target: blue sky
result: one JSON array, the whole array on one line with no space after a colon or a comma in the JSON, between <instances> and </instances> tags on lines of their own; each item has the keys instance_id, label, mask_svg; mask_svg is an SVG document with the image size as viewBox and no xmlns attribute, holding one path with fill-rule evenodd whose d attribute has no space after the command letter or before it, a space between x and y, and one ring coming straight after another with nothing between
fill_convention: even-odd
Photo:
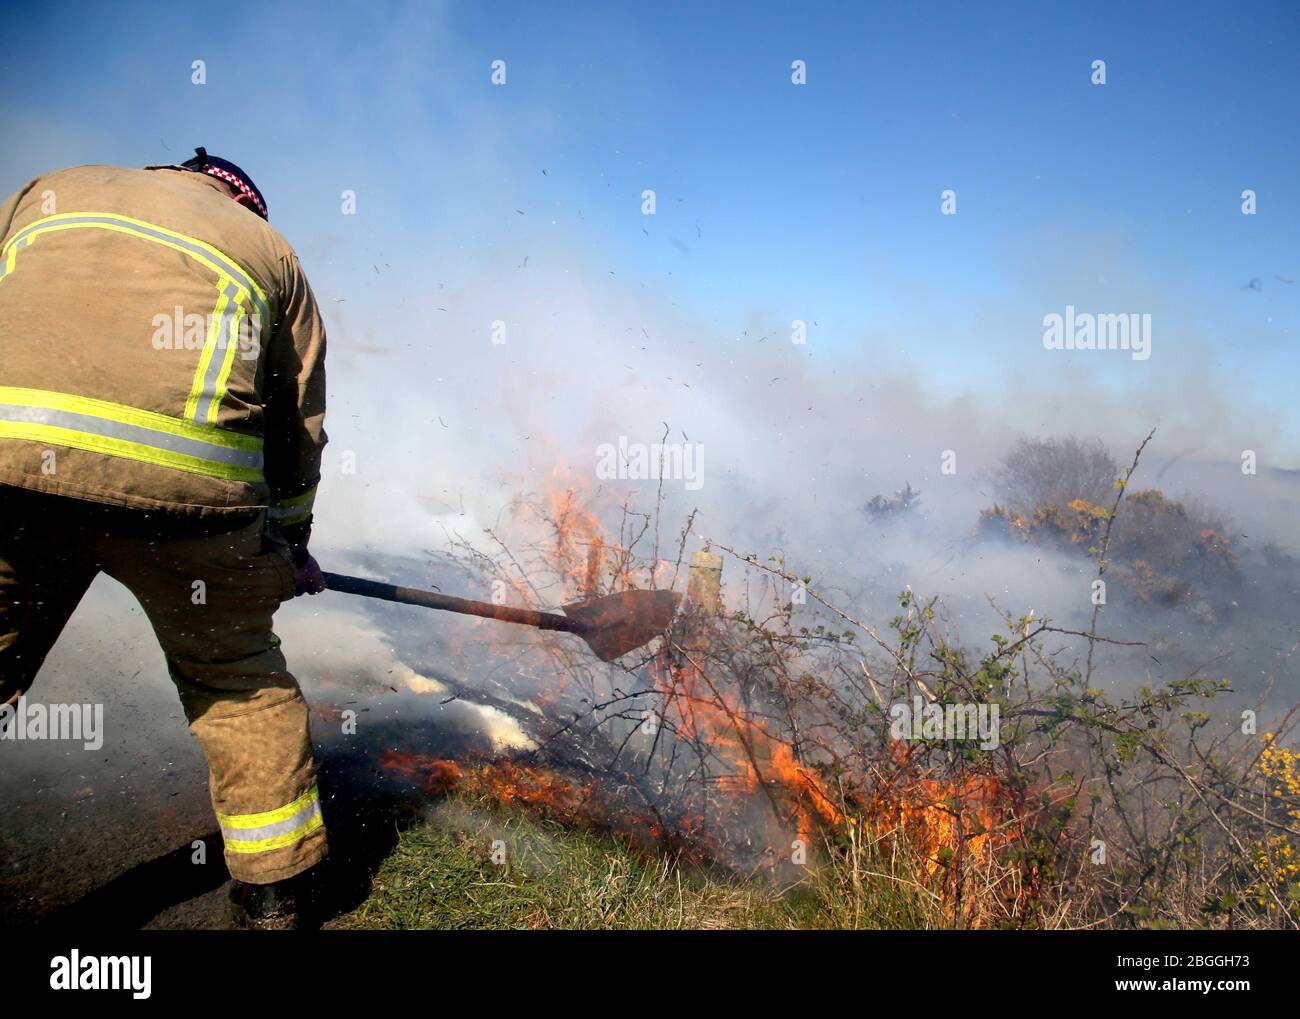
<instances>
[{"instance_id":1,"label":"blue sky","mask_svg":"<svg viewBox=\"0 0 1300 1019\"><path fill-rule=\"evenodd\" d=\"M797 318L814 322L823 366L869 364L877 353L910 359L940 391L979 387L1018 371L1065 372L1041 356L1041 317L1069 303L1099 311L1152 311L1157 322L1154 359L1140 366L1115 355L1081 367L1104 386L1141 393L1178 387L1189 373L1222 377L1230 392L1267 404L1294 437L1300 424L1291 396L1300 340L1300 131L1300 8L1295 4L510 4L140 5L123 3L12 9L0 42L0 126L9 142L0 153L0 187L9 192L40 171L79 162L145 163L183 158L199 143L246 166L269 198L273 221L296 246L325 302L350 302L339 331L355 328L365 308L380 317L423 280L452 291L472 278L549 259L582 278L627 287L700 322L718 339ZM358 191L359 216L337 214L341 189ZM1240 215L1241 189L1258 191L1259 215ZM939 215L940 191L957 190L958 215ZM658 215L640 215L641 189L656 189ZM489 83L491 60L507 61L507 86ZM791 85L790 62L807 61L808 85ZM1089 83L1092 60L1107 61L1107 85ZM206 60L208 84L190 84L192 60Z\"/></svg>"}]
</instances>

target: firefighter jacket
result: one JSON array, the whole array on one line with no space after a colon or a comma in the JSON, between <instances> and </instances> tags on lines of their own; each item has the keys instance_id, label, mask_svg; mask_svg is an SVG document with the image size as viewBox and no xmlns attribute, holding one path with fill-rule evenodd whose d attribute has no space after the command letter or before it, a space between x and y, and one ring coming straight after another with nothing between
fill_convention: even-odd
<instances>
[{"instance_id":1,"label":"firefighter jacket","mask_svg":"<svg viewBox=\"0 0 1300 1019\"><path fill-rule=\"evenodd\" d=\"M174 166L133 169L94 165L61 170L37 178L0 204L0 483L68 497L215 522L224 515L232 524L264 507L294 544L305 544L325 441L325 332L316 302L293 249L268 223L230 199L224 183Z\"/></svg>"}]
</instances>

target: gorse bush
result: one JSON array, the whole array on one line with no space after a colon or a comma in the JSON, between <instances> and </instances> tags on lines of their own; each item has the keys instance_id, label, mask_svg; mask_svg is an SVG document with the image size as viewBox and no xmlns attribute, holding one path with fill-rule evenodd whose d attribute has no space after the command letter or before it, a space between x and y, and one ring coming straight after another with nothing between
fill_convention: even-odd
<instances>
[{"instance_id":1,"label":"gorse bush","mask_svg":"<svg viewBox=\"0 0 1300 1019\"><path fill-rule=\"evenodd\" d=\"M1226 521L1213 511L1152 489L1125 493L1124 513L1111 522L1111 508L1119 481L1119 467L1102 445L1069 440L1021 440L995 473L1000 501L981 512L977 533L984 538L999 537L1099 558L1103 535L1107 536L1111 578L1142 602L1172 607L1197 600L1206 621L1216 620L1231 600L1231 590L1240 582L1239 557L1230 540ZM1211 611L1206 598L1216 603Z\"/></svg>"},{"instance_id":2,"label":"gorse bush","mask_svg":"<svg viewBox=\"0 0 1300 1019\"><path fill-rule=\"evenodd\" d=\"M1261 730L1223 676L1196 674L1115 697L1093 679L1096 647L1129 643L1102 633L1099 605L1087 630L1065 629L1040 616L1008 613L983 646L970 646L951 627L943 601L902 591L897 614L880 627L845 607L847 596L794 571L782 557L742 554L714 540L711 547L739 561L746 575L727 584L724 610L689 604L660 641L606 668L552 635L525 632L515 639L540 642L549 671L533 678L529 723L542 745L477 774L479 793L520 808L519 768L540 769L548 789L582 788L582 832L620 838L641 854L666 853L671 865L710 866L801 898L801 910L778 909L782 923L859 926L1098 927L1294 927L1300 924L1300 793L1291 714ZM984 521L1026 541L1050 541L1093 558L1098 573L1156 597L1183 597L1172 585L1232 576L1237 561L1219 523L1153 491L1128 492L1134 465L1119 472L1096 446L1056 446L1087 475L1081 484L1029 470L1024 477L1063 502L1036 506L1028 515L997 508ZM683 528L676 556L660 554L658 522L624 508L616 534L605 534L582 494L567 490L562 498L522 505L553 534L513 552L507 536L493 532L500 554L466 553L474 569L503 580L525 604L543 604L544 591L601 593L677 580L693 521ZM522 676L512 676L511 696L492 703L516 711ZM949 719L974 718L978 733L947 731ZM1029 446L1017 463L1041 466L1041 447ZM899 726L902 713L944 723Z\"/></svg>"},{"instance_id":3,"label":"gorse bush","mask_svg":"<svg viewBox=\"0 0 1300 1019\"><path fill-rule=\"evenodd\" d=\"M1061 507L1076 499L1082 499L1094 504L1109 503L1113 496L1113 486L1120 473L1120 467L1100 440L1083 442L1073 437L1062 439L1020 439L993 473L996 501L1014 515L1027 516L1040 507Z\"/></svg>"}]
</instances>

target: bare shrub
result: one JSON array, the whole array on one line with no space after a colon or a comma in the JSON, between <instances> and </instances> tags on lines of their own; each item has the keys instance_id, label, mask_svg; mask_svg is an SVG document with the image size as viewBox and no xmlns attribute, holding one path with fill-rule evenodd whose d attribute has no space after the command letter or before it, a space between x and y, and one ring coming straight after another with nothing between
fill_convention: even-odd
<instances>
[{"instance_id":1,"label":"bare shrub","mask_svg":"<svg viewBox=\"0 0 1300 1019\"><path fill-rule=\"evenodd\" d=\"M1026 542L1047 544L1099 558L1102 533L1109 535L1109 553L1114 579L1144 602L1171 607L1193 601L1208 606L1207 598L1226 603L1239 578L1239 557L1228 536L1229 527L1223 516L1195 499L1171 499L1156 488L1129 493L1125 512L1111 533L1109 507L1121 482L1115 461L1099 442L1083 443L1069 437L1063 440L1020 440L995 474L1002 503L981 511L980 532L988 536L999 535ZM1213 620L1224 605L1219 606L1205 617Z\"/></svg>"},{"instance_id":2,"label":"bare shrub","mask_svg":"<svg viewBox=\"0 0 1300 1019\"><path fill-rule=\"evenodd\" d=\"M878 494L872 497L861 507L862 512L871 519L879 521L910 515L915 515L919 510L921 499L920 491L912 488L911 483L906 483L903 489L896 491L891 499Z\"/></svg>"},{"instance_id":3,"label":"bare shrub","mask_svg":"<svg viewBox=\"0 0 1300 1019\"><path fill-rule=\"evenodd\" d=\"M1293 710L1256 736L1235 706L1215 711L1232 685L1194 675L1117 700L1093 686L1092 645L1125 643L1098 634L1061 629L1045 618L1009 613L984 648L972 648L949 630L942 601L902 592L899 613L879 629L774 557L743 554L713 540L710 545L740 561L748 577L730 589L729 612L719 616L688 607L661 640L613 666L599 666L563 638L526 632L519 639L548 651L548 674L532 683L513 670L493 705L526 721L540 744L476 772L479 788L520 803L522 773L530 796L553 808L582 804L584 820L682 855L765 876L786 891L812 896L814 923L845 926L1070 927L1300 927L1300 759L1294 751ZM676 585L692 521L683 528L673 550L661 556L657 518L621 509L614 532L604 535L581 494L566 491L558 498L523 502L552 534L515 552L502 540L494 556L464 549L475 567L504 580L525 605L552 605L577 589L589 595L633 586ZM911 702L997 707L1001 723L996 745L891 732L893 708ZM1099 576L1106 573L1114 525L1132 505L1138 518L1162 501L1125 492L1142 449L1094 519ZM1062 653L1061 640L1088 647L1086 663Z\"/></svg>"},{"instance_id":4,"label":"bare shrub","mask_svg":"<svg viewBox=\"0 0 1300 1019\"><path fill-rule=\"evenodd\" d=\"M997 500L1008 510L1019 515L1031 514L1040 507L1062 507L1077 498L1098 504L1108 503L1113 494L1113 486L1120 473L1119 465L1099 439L1083 442L1071 436L1064 439L1020 439L993 473Z\"/></svg>"}]
</instances>

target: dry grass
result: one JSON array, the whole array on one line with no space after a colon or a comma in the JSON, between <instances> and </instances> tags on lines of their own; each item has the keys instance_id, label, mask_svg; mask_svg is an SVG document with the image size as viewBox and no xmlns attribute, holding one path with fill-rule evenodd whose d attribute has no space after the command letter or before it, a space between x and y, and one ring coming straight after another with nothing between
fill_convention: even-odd
<instances>
[{"instance_id":1,"label":"dry grass","mask_svg":"<svg viewBox=\"0 0 1300 1019\"><path fill-rule=\"evenodd\" d=\"M454 795L438 804L426 822L408 830L375 876L373 894L362 906L327 925L335 929L704 929L916 928L942 923L943 913L933 895L910 879L900 857L891 858L876 847L863 847L853 873L815 860L801 880L781 888L759 878L745 878L684 864L669 855L637 853L613 836L574 831L514 809Z\"/></svg>"}]
</instances>

